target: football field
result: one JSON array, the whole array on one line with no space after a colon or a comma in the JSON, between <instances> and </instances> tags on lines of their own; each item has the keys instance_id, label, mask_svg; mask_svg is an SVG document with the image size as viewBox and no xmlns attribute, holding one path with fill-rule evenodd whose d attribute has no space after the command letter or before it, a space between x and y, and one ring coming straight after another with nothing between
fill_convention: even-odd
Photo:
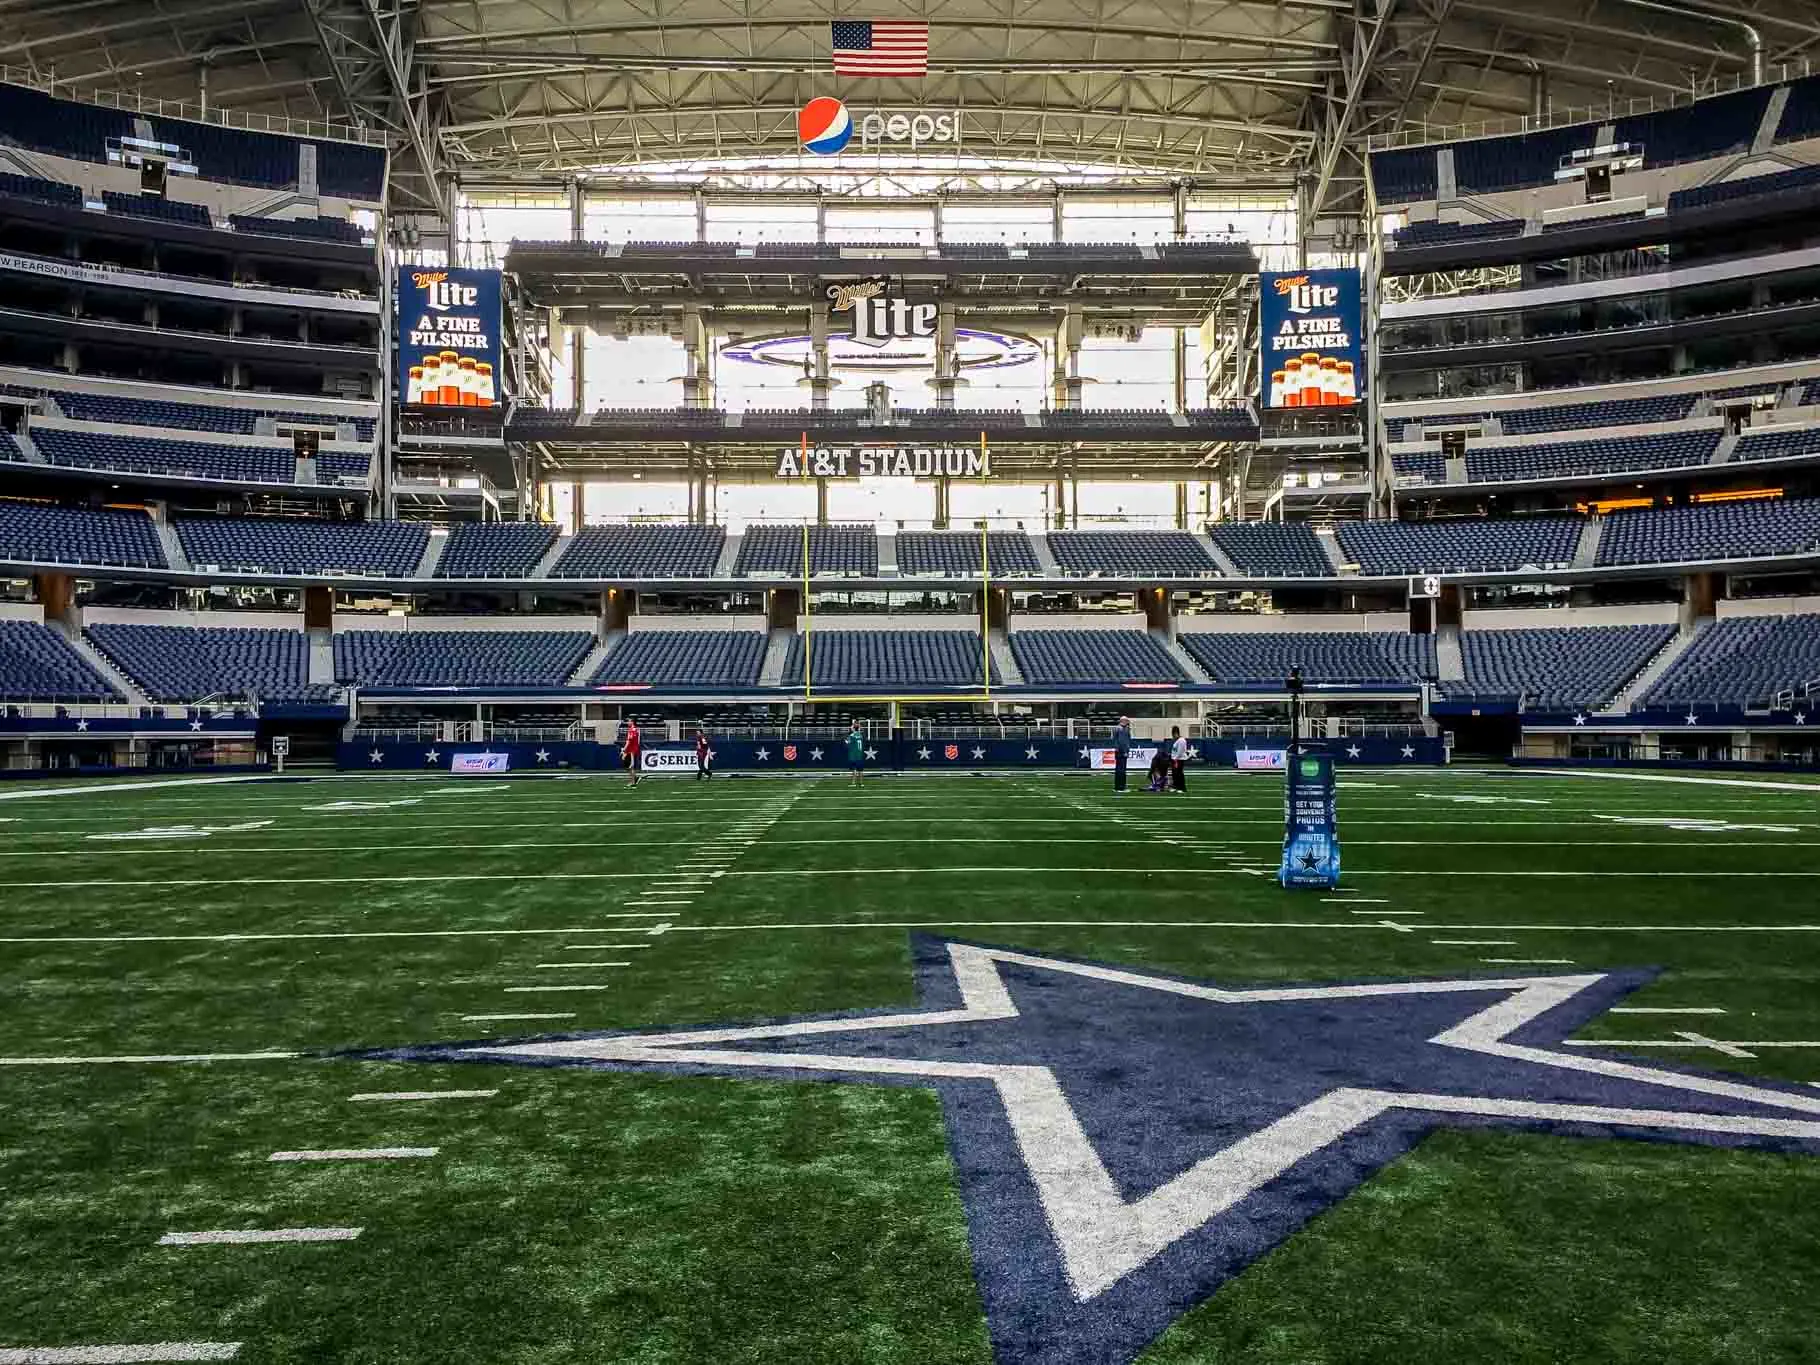
<instances>
[{"instance_id":1,"label":"football field","mask_svg":"<svg viewBox=\"0 0 1820 1365\"><path fill-rule=\"evenodd\" d=\"M1341 775L1342 890L1286 893L1273 880L1283 826L1280 776L1192 773L1189 796L1126 795L1087 775L695 780L373 778L0 787L0 1362L199 1359L420 1365L1250 1362L1776 1362L1820 1359L1820 790L1800 779L1422 770ZM1334 1118L1333 1095L1415 1095L1415 1101ZM1491 1017L1515 998L1537 1001L1535 1019ZM599 1037L685 1030L681 1045Z\"/></svg>"}]
</instances>

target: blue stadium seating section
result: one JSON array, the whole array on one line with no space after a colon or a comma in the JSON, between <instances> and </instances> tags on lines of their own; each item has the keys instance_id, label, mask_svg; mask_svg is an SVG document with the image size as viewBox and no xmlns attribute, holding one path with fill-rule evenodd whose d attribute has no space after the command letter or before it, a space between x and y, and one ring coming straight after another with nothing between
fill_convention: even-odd
<instances>
[{"instance_id":1,"label":"blue stadium seating section","mask_svg":"<svg viewBox=\"0 0 1820 1365\"><path fill-rule=\"evenodd\" d=\"M1564 157L1594 145L1596 128L1585 124L1510 137L1478 139L1455 144L1454 155L1457 188L1462 194L1499 192L1551 182Z\"/></svg>"},{"instance_id":2,"label":"blue stadium seating section","mask_svg":"<svg viewBox=\"0 0 1820 1365\"><path fill-rule=\"evenodd\" d=\"M1615 120L1613 141L1641 146L1646 166L1653 167L1699 160L1749 150L1762 119L1772 91L1766 86L1708 98L1693 104Z\"/></svg>"},{"instance_id":3,"label":"blue stadium seating section","mask_svg":"<svg viewBox=\"0 0 1820 1365\"><path fill-rule=\"evenodd\" d=\"M1447 480L1447 460L1440 451L1425 451L1411 453L1397 453L1392 455L1393 474L1401 477L1416 478L1428 483L1441 483Z\"/></svg>"},{"instance_id":4,"label":"blue stadium seating section","mask_svg":"<svg viewBox=\"0 0 1820 1365\"><path fill-rule=\"evenodd\" d=\"M414 573L427 545L428 528L425 524L393 521L342 523L276 519L178 519L173 524L193 566L214 565L224 570L294 574L358 574L406 578Z\"/></svg>"},{"instance_id":5,"label":"blue stadium seating section","mask_svg":"<svg viewBox=\"0 0 1820 1365\"><path fill-rule=\"evenodd\" d=\"M1039 686L1067 686L1187 683L1187 676L1165 646L1146 632L1118 629L1015 630L1009 637L1012 651L1027 684Z\"/></svg>"},{"instance_id":6,"label":"blue stadium seating section","mask_svg":"<svg viewBox=\"0 0 1820 1365\"><path fill-rule=\"evenodd\" d=\"M1393 684L1413 685L1438 673L1434 637L1392 632L1224 632L1216 630L1182 630L1177 638L1193 659L1218 683L1281 686L1292 668L1298 668L1309 683Z\"/></svg>"},{"instance_id":7,"label":"blue stadium seating section","mask_svg":"<svg viewBox=\"0 0 1820 1365\"><path fill-rule=\"evenodd\" d=\"M207 209L200 205L169 200L154 196L139 194L127 194L109 190L103 192L103 200L109 213L204 228L213 228L213 220Z\"/></svg>"},{"instance_id":8,"label":"blue stadium seating section","mask_svg":"<svg viewBox=\"0 0 1820 1365\"><path fill-rule=\"evenodd\" d=\"M1365 575L1388 575L1437 572L1486 572L1567 566L1572 562L1581 528L1580 520L1563 517L1537 517L1495 521L1401 522L1381 521L1342 523L1337 530L1345 558L1358 564Z\"/></svg>"},{"instance_id":9,"label":"blue stadium seating section","mask_svg":"<svg viewBox=\"0 0 1820 1365\"><path fill-rule=\"evenodd\" d=\"M635 630L609 652L591 682L597 687L629 689L646 687L673 690L729 690L751 688L758 684L767 642L764 632L720 630Z\"/></svg>"},{"instance_id":10,"label":"blue stadium seating section","mask_svg":"<svg viewBox=\"0 0 1820 1365\"><path fill-rule=\"evenodd\" d=\"M280 446L250 446L189 440L171 440L126 436L68 428L34 425L31 430L33 441L50 464L177 477L207 478L237 482L295 483L296 472L295 452Z\"/></svg>"},{"instance_id":11,"label":"blue stadium seating section","mask_svg":"<svg viewBox=\"0 0 1820 1365\"><path fill-rule=\"evenodd\" d=\"M725 531L719 526L649 526L603 525L583 527L569 542L550 571L550 577L619 579L710 578L724 547Z\"/></svg>"},{"instance_id":12,"label":"blue stadium seating section","mask_svg":"<svg viewBox=\"0 0 1820 1365\"><path fill-rule=\"evenodd\" d=\"M1820 678L1820 616L1793 615L1733 618L1713 623L1675 662L1649 690L1644 700L1646 706L1758 705L1772 700L1779 691L1799 688Z\"/></svg>"},{"instance_id":13,"label":"blue stadium seating section","mask_svg":"<svg viewBox=\"0 0 1820 1365\"><path fill-rule=\"evenodd\" d=\"M1723 436L1717 429L1663 433L1630 437L1610 437L1548 444L1482 449L1469 446L1466 455L1468 481L1509 481L1701 466L1709 462Z\"/></svg>"},{"instance_id":14,"label":"blue stadium seating section","mask_svg":"<svg viewBox=\"0 0 1820 1365\"><path fill-rule=\"evenodd\" d=\"M809 527L808 550L811 573L820 575L876 576L877 572L877 540L874 528L868 525L827 525ZM749 525L743 535L734 571L736 575L801 576L803 569L803 528L798 526Z\"/></svg>"},{"instance_id":15,"label":"blue stadium seating section","mask_svg":"<svg viewBox=\"0 0 1820 1365\"><path fill-rule=\"evenodd\" d=\"M1790 430L1777 427L1749 430L1741 436L1733 451L1732 460L1749 461L1820 454L1820 427Z\"/></svg>"},{"instance_id":16,"label":"blue stadium seating section","mask_svg":"<svg viewBox=\"0 0 1820 1365\"><path fill-rule=\"evenodd\" d=\"M17 395L46 397L54 401L67 418L76 421L194 430L227 434L256 434L260 420L270 418L279 423L331 428L351 422L358 442L371 443L375 438L375 417L347 417L304 408L244 408L165 400L150 400L110 394L7 384L6 391Z\"/></svg>"},{"instance_id":17,"label":"blue stadium seating section","mask_svg":"<svg viewBox=\"0 0 1820 1365\"><path fill-rule=\"evenodd\" d=\"M60 100L32 89L0 84L0 139L7 143L73 159L105 164L108 139L134 136L133 116L126 111Z\"/></svg>"},{"instance_id":18,"label":"blue stadium seating section","mask_svg":"<svg viewBox=\"0 0 1820 1365\"><path fill-rule=\"evenodd\" d=\"M24 503L0 502L0 558L12 561L164 568L168 566L150 516L140 511L92 511Z\"/></svg>"},{"instance_id":19,"label":"blue stadium seating section","mask_svg":"<svg viewBox=\"0 0 1820 1365\"><path fill-rule=\"evenodd\" d=\"M500 523L464 523L453 527L433 575L440 578L507 578L528 576L558 538L556 528L536 522L504 522Z\"/></svg>"},{"instance_id":20,"label":"blue stadium seating section","mask_svg":"<svg viewBox=\"0 0 1820 1365\"><path fill-rule=\"evenodd\" d=\"M337 699L337 688L308 683L308 641L302 631L243 627L197 628L129 623L95 624L86 631L91 641L154 702L184 702L251 695L263 701L325 702Z\"/></svg>"},{"instance_id":21,"label":"blue stadium seating section","mask_svg":"<svg viewBox=\"0 0 1820 1365\"><path fill-rule=\"evenodd\" d=\"M84 203L82 191L76 186L56 181L7 172L0 174L0 195L36 200L80 209Z\"/></svg>"},{"instance_id":22,"label":"blue stadium seating section","mask_svg":"<svg viewBox=\"0 0 1820 1365\"><path fill-rule=\"evenodd\" d=\"M327 217L284 219L232 214L229 220L235 231L357 246L362 245L362 234L358 226L346 220Z\"/></svg>"},{"instance_id":23,"label":"blue stadium seating section","mask_svg":"<svg viewBox=\"0 0 1820 1365\"><path fill-rule=\"evenodd\" d=\"M1820 166L1804 166L1778 172L1723 181L1670 193L1667 208L1675 211L1810 188L1820 183Z\"/></svg>"},{"instance_id":24,"label":"blue stadium seating section","mask_svg":"<svg viewBox=\"0 0 1820 1365\"><path fill-rule=\"evenodd\" d=\"M1486 413L1421 414L1386 418L1387 436L1393 442L1412 438L1408 428L1471 425L1496 419L1505 435L1522 435L1680 421L1688 418L1698 394L1671 394L1630 399L1512 408Z\"/></svg>"},{"instance_id":25,"label":"blue stadium seating section","mask_svg":"<svg viewBox=\"0 0 1820 1365\"><path fill-rule=\"evenodd\" d=\"M320 451L316 458L315 465L318 481L324 483L355 481L364 482L371 478L372 460L369 454L339 451Z\"/></svg>"},{"instance_id":26,"label":"blue stadium seating section","mask_svg":"<svg viewBox=\"0 0 1820 1365\"><path fill-rule=\"evenodd\" d=\"M1780 554L1807 553L1820 549L1820 499L1789 499L1710 504L1679 508L1651 509L1616 513L1605 520L1596 560L1601 565L1759 557Z\"/></svg>"},{"instance_id":27,"label":"blue stadium seating section","mask_svg":"<svg viewBox=\"0 0 1820 1365\"><path fill-rule=\"evenodd\" d=\"M1447 683L1445 690L1452 696L1516 700L1533 709L1556 710L1595 707L1609 702L1675 635L1675 626L1665 624L1618 626L1468 630L1460 634L1465 681Z\"/></svg>"},{"instance_id":28,"label":"blue stadium seating section","mask_svg":"<svg viewBox=\"0 0 1820 1365\"><path fill-rule=\"evenodd\" d=\"M1776 132L1776 141L1796 141L1820 136L1820 77L1809 77L1791 83L1786 104Z\"/></svg>"},{"instance_id":29,"label":"blue stadium seating section","mask_svg":"<svg viewBox=\"0 0 1820 1365\"><path fill-rule=\"evenodd\" d=\"M981 534L965 532L901 532L895 538L896 562L900 575L938 575L952 577L978 577L982 571ZM990 576L1039 575L1041 567L1028 537L1020 532L987 532L986 560Z\"/></svg>"},{"instance_id":30,"label":"blue stadium seating section","mask_svg":"<svg viewBox=\"0 0 1820 1365\"><path fill-rule=\"evenodd\" d=\"M594 636L589 631L502 631L464 630L358 631L339 632L334 639L336 680L368 687L463 688L554 688L564 686L594 645Z\"/></svg>"},{"instance_id":31,"label":"blue stadium seating section","mask_svg":"<svg viewBox=\"0 0 1820 1365\"><path fill-rule=\"evenodd\" d=\"M1470 222L1444 222L1432 220L1411 223L1393 232L1391 245L1398 248L1452 244L1462 242L1489 240L1518 236L1523 233L1524 221L1519 218Z\"/></svg>"},{"instance_id":32,"label":"blue stadium seating section","mask_svg":"<svg viewBox=\"0 0 1820 1365\"><path fill-rule=\"evenodd\" d=\"M1434 199L1438 192L1438 173L1435 148L1431 146L1379 151L1370 155L1370 172L1378 203L1389 205Z\"/></svg>"},{"instance_id":33,"label":"blue stadium seating section","mask_svg":"<svg viewBox=\"0 0 1820 1365\"><path fill-rule=\"evenodd\" d=\"M108 140L135 136L134 116L129 111L61 100L28 88L0 85L0 138L10 144L63 157L105 164ZM174 144L188 152L197 164L200 178L274 189L298 186L301 139L158 117L151 119L154 140ZM324 195L378 202L383 194L385 155L381 148L316 140L318 186Z\"/></svg>"},{"instance_id":34,"label":"blue stadium seating section","mask_svg":"<svg viewBox=\"0 0 1820 1365\"><path fill-rule=\"evenodd\" d=\"M783 675L785 687L802 687L806 662L815 688L946 687L980 687L983 648L978 632L933 629L927 630L817 630L806 644L801 633L792 640ZM999 681L995 666L992 677L995 683Z\"/></svg>"},{"instance_id":35,"label":"blue stadium seating section","mask_svg":"<svg viewBox=\"0 0 1820 1365\"><path fill-rule=\"evenodd\" d=\"M120 700L114 689L58 632L41 623L0 619L0 700L11 702L104 702Z\"/></svg>"},{"instance_id":36,"label":"blue stadium seating section","mask_svg":"<svg viewBox=\"0 0 1820 1365\"><path fill-rule=\"evenodd\" d=\"M1255 577L1330 577L1335 571L1312 528L1302 523L1257 522L1253 523L1228 523L1209 527L1209 534L1214 543L1244 575Z\"/></svg>"},{"instance_id":37,"label":"blue stadium seating section","mask_svg":"<svg viewBox=\"0 0 1820 1365\"><path fill-rule=\"evenodd\" d=\"M1218 567L1196 537L1184 531L1060 531L1048 534L1047 544L1063 573L1073 575L1188 577L1218 575Z\"/></svg>"}]
</instances>

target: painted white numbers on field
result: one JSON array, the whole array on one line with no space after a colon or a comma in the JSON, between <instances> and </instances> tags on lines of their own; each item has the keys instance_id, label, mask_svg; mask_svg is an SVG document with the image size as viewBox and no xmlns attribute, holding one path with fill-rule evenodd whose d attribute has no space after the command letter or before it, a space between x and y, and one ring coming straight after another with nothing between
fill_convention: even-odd
<instances>
[{"instance_id":1,"label":"painted white numbers on field","mask_svg":"<svg viewBox=\"0 0 1820 1365\"><path fill-rule=\"evenodd\" d=\"M1734 823L1719 819L1665 816L1652 817L1597 814L1596 819L1628 825L1670 829L1679 832L1719 833L1742 832L1760 832L1786 834L1799 833L1799 828L1795 826L1760 824Z\"/></svg>"},{"instance_id":2,"label":"painted white numbers on field","mask_svg":"<svg viewBox=\"0 0 1820 1365\"><path fill-rule=\"evenodd\" d=\"M269 819L242 822L229 825L201 826L190 824L148 827L137 831L88 834L87 839L102 841L156 840L175 839L201 839L216 834L251 832L271 825L275 822Z\"/></svg>"}]
</instances>

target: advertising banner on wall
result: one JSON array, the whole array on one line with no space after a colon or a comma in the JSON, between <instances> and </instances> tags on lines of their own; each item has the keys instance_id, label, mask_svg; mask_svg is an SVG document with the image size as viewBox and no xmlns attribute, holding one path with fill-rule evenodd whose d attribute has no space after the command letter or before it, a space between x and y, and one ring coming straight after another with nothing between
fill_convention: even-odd
<instances>
[{"instance_id":1,"label":"advertising banner on wall","mask_svg":"<svg viewBox=\"0 0 1820 1365\"><path fill-rule=\"evenodd\" d=\"M398 331L396 340L397 378L400 401L408 405L491 407L502 401L501 274L497 270L400 268L396 288Z\"/></svg>"},{"instance_id":2,"label":"advertising banner on wall","mask_svg":"<svg viewBox=\"0 0 1820 1365\"><path fill-rule=\"evenodd\" d=\"M1355 405L1366 391L1361 281L1358 270L1338 269L1288 273L1266 272L1260 276L1260 318L1262 403L1272 409Z\"/></svg>"}]
</instances>

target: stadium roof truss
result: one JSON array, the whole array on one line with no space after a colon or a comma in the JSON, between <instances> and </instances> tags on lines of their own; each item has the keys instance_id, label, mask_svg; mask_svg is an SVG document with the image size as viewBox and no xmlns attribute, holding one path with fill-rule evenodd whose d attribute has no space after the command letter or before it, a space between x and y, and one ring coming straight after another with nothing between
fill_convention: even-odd
<instances>
[{"instance_id":1,"label":"stadium roof truss","mask_svg":"<svg viewBox=\"0 0 1820 1365\"><path fill-rule=\"evenodd\" d=\"M823 0L15 0L0 60L28 80L195 104L315 120L350 120L394 144L394 207L446 210L455 176L493 180L757 157L797 161L795 114L811 96L836 93L863 105L963 109L967 154L1004 161L1091 163L1138 173L1224 178L1301 176L1310 218L1360 209L1360 149L1366 140L1551 112L1555 118L1679 99L1820 58L1820 0L1210 0L923 0L911 10L931 22L931 72L925 80L835 81L829 68L828 21L857 11Z\"/></svg>"}]
</instances>

